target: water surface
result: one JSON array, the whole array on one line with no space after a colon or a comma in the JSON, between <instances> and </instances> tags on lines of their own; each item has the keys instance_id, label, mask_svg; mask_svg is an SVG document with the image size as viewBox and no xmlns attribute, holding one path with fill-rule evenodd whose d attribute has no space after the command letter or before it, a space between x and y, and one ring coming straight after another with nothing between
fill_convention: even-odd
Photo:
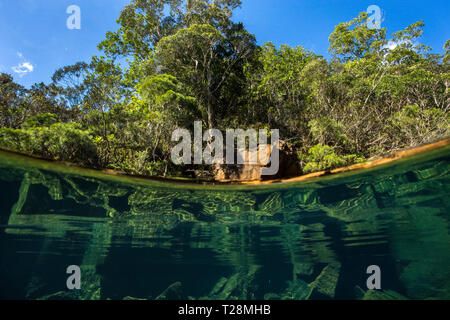
<instances>
[{"instance_id":1,"label":"water surface","mask_svg":"<svg viewBox=\"0 0 450 320\"><path fill-rule=\"evenodd\" d=\"M100 173L0 152L0 299L310 299L450 299L450 273L449 146L440 149L378 167L295 183L260 186L213 186L187 185L105 175ZM381 268L381 291L367 291L367 270L371 264ZM70 265L79 265L81 269L81 290L68 290L66 268Z\"/></svg>"}]
</instances>

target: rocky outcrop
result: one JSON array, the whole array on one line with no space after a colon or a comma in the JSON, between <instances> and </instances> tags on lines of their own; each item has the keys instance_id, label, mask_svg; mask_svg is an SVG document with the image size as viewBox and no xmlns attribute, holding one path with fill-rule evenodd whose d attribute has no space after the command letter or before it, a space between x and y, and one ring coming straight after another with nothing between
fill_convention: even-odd
<instances>
[{"instance_id":1,"label":"rocky outcrop","mask_svg":"<svg viewBox=\"0 0 450 320\"><path fill-rule=\"evenodd\" d=\"M266 176L261 176L261 168L266 166L263 160L259 159L260 147L255 151L251 151L247 150L243 152L243 157L247 163L244 164L229 164L215 165L212 167L213 171L214 180L222 182L250 181L261 180L269 180L273 179L294 177L300 175L302 171L295 151L292 145L284 141L280 141L279 150L279 169L276 175ZM257 164L250 164L248 159L252 156L259 160ZM261 147L268 151L268 157L271 151L271 145Z\"/></svg>"}]
</instances>

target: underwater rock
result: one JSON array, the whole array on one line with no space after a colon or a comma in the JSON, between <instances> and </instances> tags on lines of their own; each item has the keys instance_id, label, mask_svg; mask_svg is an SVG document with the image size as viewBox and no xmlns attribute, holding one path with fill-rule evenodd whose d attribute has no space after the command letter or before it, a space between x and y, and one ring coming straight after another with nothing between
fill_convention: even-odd
<instances>
[{"instance_id":1,"label":"underwater rock","mask_svg":"<svg viewBox=\"0 0 450 320\"><path fill-rule=\"evenodd\" d=\"M223 289L219 295L218 296L219 299L229 299L233 293L237 295L238 293L238 288L241 283L240 279L244 276L240 273L237 273L230 277L230 278L226 283Z\"/></svg>"},{"instance_id":2,"label":"underwater rock","mask_svg":"<svg viewBox=\"0 0 450 320\"><path fill-rule=\"evenodd\" d=\"M413 299L441 299L446 300L450 299L450 270L448 267L450 263L450 252L449 248L450 236L448 231L450 227L448 218L442 215L438 202L434 201L428 201L420 204L414 207L411 207L404 211L404 217L410 221L410 225L406 225L401 219L393 225L391 246L394 253L398 260L396 267L399 275L399 279L402 283L405 289L407 296ZM445 207L444 202L440 206ZM407 242L410 245L403 245Z\"/></svg>"},{"instance_id":3,"label":"underwater rock","mask_svg":"<svg viewBox=\"0 0 450 320\"><path fill-rule=\"evenodd\" d=\"M290 282L290 284L285 293L283 294L282 299L285 300L305 300L309 298L312 292L313 288L305 282L301 280L297 279L296 281Z\"/></svg>"},{"instance_id":4,"label":"underwater rock","mask_svg":"<svg viewBox=\"0 0 450 320\"><path fill-rule=\"evenodd\" d=\"M416 175L419 180L423 180L442 177L446 175L448 172L448 165L446 161L441 161L436 163L433 167L427 168L423 168L419 170L416 170L415 173Z\"/></svg>"},{"instance_id":5,"label":"underwater rock","mask_svg":"<svg viewBox=\"0 0 450 320\"><path fill-rule=\"evenodd\" d=\"M368 290L364 295L362 299L363 300L408 300L406 297L394 291L390 290Z\"/></svg>"},{"instance_id":6,"label":"underwater rock","mask_svg":"<svg viewBox=\"0 0 450 320\"><path fill-rule=\"evenodd\" d=\"M1 171L0 180L16 182L1 184L6 196L13 198L3 204L4 223L9 222L4 232L9 242L5 242L4 251L9 254L9 243L21 245L24 240L32 239L38 258L23 260L28 263L17 264L17 273L4 273L3 279L8 281L3 291L7 293L17 285L7 278L25 271L30 282L24 291L28 300L39 296L46 299L102 299L100 288L112 279L108 269L115 273L115 262L121 258L122 250L110 250L111 243L116 240L129 246L131 255L145 248L157 259L168 259L160 253L178 250L180 242L183 246L182 262L191 265L192 259L200 258L213 266L221 265L214 274L218 281L214 285L208 276L201 284L209 287L201 293L215 299L250 299L254 298L277 299L328 299L346 296L369 299L406 298L390 290L367 292L359 287L352 293L353 279L340 277L340 268L332 263L338 259L355 262L357 266L365 259L374 257L389 268L385 274L390 274L397 285L405 290L400 292L412 299L450 299L450 281L449 220L445 210L448 206L448 159L443 167L435 171L408 171L403 178L396 169L363 177L359 176L326 180L316 183L287 186L261 188L217 190L212 187L196 190L186 187L176 188L137 184L127 184L83 177L71 178L71 174L51 174L44 170L32 170L18 174ZM52 253L67 254L68 249L71 256L84 256L81 265L84 286L80 292L57 292L52 281L44 282L51 272L39 272L54 260ZM197 297L197 290L190 291L182 275L183 286L174 284L161 293L165 287L159 288L151 298L168 299L180 299L186 296L183 292ZM15 266L8 254L3 261L3 270L11 269ZM30 273L23 265L37 266L36 259L42 259L41 265ZM126 295L127 291L114 293L114 297L140 299ZM214 217L216 223L196 223L210 216ZM344 194L326 194L335 192L345 181ZM247 266L261 263L265 271L259 273L257 268ZM228 266L236 270L220 279L221 272L228 272ZM169 263L177 264L179 256L171 255ZM114 219L106 218L106 212L114 212ZM287 288L283 285L287 279L293 280ZM279 270L284 273L279 277L273 273ZM429 181L420 181L431 176L436 177ZM152 264L155 259L148 259L145 263ZM45 278L38 280L40 274Z\"/></svg>"},{"instance_id":7,"label":"underwater rock","mask_svg":"<svg viewBox=\"0 0 450 320\"><path fill-rule=\"evenodd\" d=\"M361 287L357 286L355 286L354 290L355 294L355 298L359 300L408 300L408 298L392 290L370 290L364 291Z\"/></svg>"},{"instance_id":8,"label":"underwater rock","mask_svg":"<svg viewBox=\"0 0 450 320\"><path fill-rule=\"evenodd\" d=\"M362 300L366 292L359 286L357 284L354 288L354 291L355 299L360 300Z\"/></svg>"},{"instance_id":9,"label":"underwater rock","mask_svg":"<svg viewBox=\"0 0 450 320\"><path fill-rule=\"evenodd\" d=\"M82 300L100 300L101 296L101 288L97 287L96 289L94 288L98 285L97 284L93 284L91 288L88 288L91 290L83 290L83 292L79 299Z\"/></svg>"},{"instance_id":10,"label":"underwater rock","mask_svg":"<svg viewBox=\"0 0 450 320\"><path fill-rule=\"evenodd\" d=\"M139 298L128 296L125 297L121 300L138 300L136 301L148 300L144 298Z\"/></svg>"},{"instance_id":11,"label":"underwater rock","mask_svg":"<svg viewBox=\"0 0 450 320\"><path fill-rule=\"evenodd\" d=\"M303 209L303 207L307 207L309 206L313 208L319 204L320 200L316 190L314 189L299 189L296 193L296 195L295 202L299 204Z\"/></svg>"},{"instance_id":12,"label":"underwater rock","mask_svg":"<svg viewBox=\"0 0 450 320\"><path fill-rule=\"evenodd\" d=\"M223 289L225 284L227 283L228 279L224 277L222 277L216 284L212 290L211 289L210 296L214 296L218 294Z\"/></svg>"},{"instance_id":13,"label":"underwater rock","mask_svg":"<svg viewBox=\"0 0 450 320\"><path fill-rule=\"evenodd\" d=\"M224 288L210 298L217 299L221 300L232 299L236 300L239 299L246 300L255 298L255 291L257 290L256 279L257 274L261 267L254 265L248 268L244 268L240 270L234 274L223 284L221 283L225 280L221 279L214 288L221 286Z\"/></svg>"},{"instance_id":14,"label":"underwater rock","mask_svg":"<svg viewBox=\"0 0 450 320\"><path fill-rule=\"evenodd\" d=\"M294 266L294 276L300 278L304 280L308 279L313 275L314 271L314 264L312 263L295 263Z\"/></svg>"},{"instance_id":15,"label":"underwater rock","mask_svg":"<svg viewBox=\"0 0 450 320\"><path fill-rule=\"evenodd\" d=\"M38 300L77 300L78 298L76 294L72 291L60 291L55 293L43 296L42 297L37 299Z\"/></svg>"},{"instance_id":16,"label":"underwater rock","mask_svg":"<svg viewBox=\"0 0 450 320\"><path fill-rule=\"evenodd\" d=\"M340 274L341 265L337 262L329 264L325 267L316 279L316 280L311 283L310 286L312 289L311 294L307 297L309 300L322 299L332 299L335 297L335 293Z\"/></svg>"},{"instance_id":17,"label":"underwater rock","mask_svg":"<svg viewBox=\"0 0 450 320\"><path fill-rule=\"evenodd\" d=\"M264 300L281 300L281 299L280 295L279 295L275 293L268 293L264 295Z\"/></svg>"},{"instance_id":18,"label":"underwater rock","mask_svg":"<svg viewBox=\"0 0 450 320\"><path fill-rule=\"evenodd\" d=\"M32 299L36 297L39 297L40 295L39 293L44 290L46 286L44 281L41 277L36 274L33 274L27 287L27 291L26 296L27 299Z\"/></svg>"},{"instance_id":19,"label":"underwater rock","mask_svg":"<svg viewBox=\"0 0 450 320\"><path fill-rule=\"evenodd\" d=\"M181 282L175 282L166 289L158 296L157 296L155 300L182 300L185 298Z\"/></svg>"}]
</instances>

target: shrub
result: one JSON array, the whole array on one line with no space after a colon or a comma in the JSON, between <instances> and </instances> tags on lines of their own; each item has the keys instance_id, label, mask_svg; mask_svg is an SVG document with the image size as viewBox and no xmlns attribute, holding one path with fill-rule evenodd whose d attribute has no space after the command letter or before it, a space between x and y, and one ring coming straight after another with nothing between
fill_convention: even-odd
<instances>
[{"instance_id":1,"label":"shrub","mask_svg":"<svg viewBox=\"0 0 450 320\"><path fill-rule=\"evenodd\" d=\"M442 110L436 108L432 108L423 110L417 105L409 105L402 108L402 110L393 114L389 119L385 128L385 134L389 139L393 148L402 148L406 146L413 146L431 141L450 134L450 123L449 115Z\"/></svg>"},{"instance_id":2,"label":"shrub","mask_svg":"<svg viewBox=\"0 0 450 320\"><path fill-rule=\"evenodd\" d=\"M21 129L15 129L7 127L2 127L4 128L0 128L0 146L7 149L12 150L29 153L31 152L31 138L32 140L31 134L29 131Z\"/></svg>"},{"instance_id":3,"label":"shrub","mask_svg":"<svg viewBox=\"0 0 450 320\"><path fill-rule=\"evenodd\" d=\"M345 148L350 142L346 134L345 134L343 125L337 122L330 118L325 117L321 117L316 119L309 121L308 125L310 129L312 135L315 141L320 144L325 144L337 146Z\"/></svg>"},{"instance_id":4,"label":"shrub","mask_svg":"<svg viewBox=\"0 0 450 320\"><path fill-rule=\"evenodd\" d=\"M69 123L55 123L49 126L35 126L28 129L22 129L0 128L0 145L6 148L21 152L35 154L46 158L77 163L92 166L97 166L97 154L96 147L89 135L87 131L80 130L77 124L71 122Z\"/></svg>"},{"instance_id":5,"label":"shrub","mask_svg":"<svg viewBox=\"0 0 450 320\"><path fill-rule=\"evenodd\" d=\"M57 122L57 119L55 114L51 113L42 113L44 114L39 114L35 116L28 118L22 125L22 129L27 129L35 127L48 127L53 124Z\"/></svg>"},{"instance_id":6,"label":"shrub","mask_svg":"<svg viewBox=\"0 0 450 320\"><path fill-rule=\"evenodd\" d=\"M353 154L342 156L337 155L334 148L327 145L317 144L308 150L307 163L304 169L304 173L313 172L327 170L364 161L364 158L355 154Z\"/></svg>"}]
</instances>

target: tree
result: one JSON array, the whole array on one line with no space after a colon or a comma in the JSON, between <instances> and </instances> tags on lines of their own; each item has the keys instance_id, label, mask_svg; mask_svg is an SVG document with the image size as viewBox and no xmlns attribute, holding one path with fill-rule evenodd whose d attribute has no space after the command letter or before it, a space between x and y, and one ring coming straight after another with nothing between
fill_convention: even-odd
<instances>
[{"instance_id":1,"label":"tree","mask_svg":"<svg viewBox=\"0 0 450 320\"><path fill-rule=\"evenodd\" d=\"M278 49L271 43L267 43L261 49L258 54L258 62L247 67L247 74L250 84L249 88L251 97L251 103L258 106L263 110L257 113L267 118L257 120L266 122L272 127L283 128L282 133L287 137L297 136L297 139L306 128L308 112L307 102L310 91L307 86L308 79L306 78L304 73L306 65L320 57L300 46L294 48L284 45Z\"/></svg>"},{"instance_id":2,"label":"tree","mask_svg":"<svg viewBox=\"0 0 450 320\"><path fill-rule=\"evenodd\" d=\"M329 38L330 46L329 50L334 56L345 62L352 61L373 55L377 55L384 51L387 43L386 38L386 28L375 29L377 28L371 29L367 28L368 16L367 12L361 12L358 17L348 22L338 24Z\"/></svg>"},{"instance_id":3,"label":"tree","mask_svg":"<svg viewBox=\"0 0 450 320\"><path fill-rule=\"evenodd\" d=\"M83 100L86 95L86 83L85 85L86 76L92 71L90 65L84 62L78 62L73 65L65 66L56 70L52 77L52 82L57 88L60 94L66 102L67 106L72 109L79 108L82 104Z\"/></svg>"},{"instance_id":4,"label":"tree","mask_svg":"<svg viewBox=\"0 0 450 320\"><path fill-rule=\"evenodd\" d=\"M209 128L213 128L216 120L215 115L220 107L219 102L222 95L222 90L227 87L228 82L242 67L245 60L255 50L254 37L244 30L241 25L235 25L227 33L223 34L213 26L206 24L195 24L187 28L181 29L173 35L161 39L155 51L155 63L162 73L166 73L174 76L187 86L199 103L202 112L205 116L206 123Z\"/></svg>"},{"instance_id":5,"label":"tree","mask_svg":"<svg viewBox=\"0 0 450 320\"><path fill-rule=\"evenodd\" d=\"M0 76L0 127L11 127L18 128L25 119L24 112L24 100L26 96L26 89L22 86L14 82L12 76L5 73L1 73Z\"/></svg>"},{"instance_id":6,"label":"tree","mask_svg":"<svg viewBox=\"0 0 450 320\"><path fill-rule=\"evenodd\" d=\"M194 24L209 24L219 28L227 28L231 22L230 18L233 10L241 4L241 0L190 0L186 1L178 0L134 0L123 9L117 22L120 26L116 32L107 32L106 39L99 44L99 49L104 51L107 56L111 58L124 57L132 57L133 60L140 61L147 59L150 54L162 38L173 34L179 29L188 27Z\"/></svg>"},{"instance_id":7,"label":"tree","mask_svg":"<svg viewBox=\"0 0 450 320\"><path fill-rule=\"evenodd\" d=\"M171 165L172 131L179 127L191 129L195 120L202 119L205 127L223 129L227 128L280 129L281 136L296 152L304 171L326 170L338 166L347 165L397 149L424 143L449 136L450 82L449 56L450 40L444 44L445 55L431 54L431 49L420 42L424 24L421 20L387 38L385 29L369 29L367 12L350 21L338 24L329 38L333 58L329 61L301 47L282 46L277 49L271 42L259 47L255 39L242 24L232 21L232 11L242 3L238 0L133 0L120 14L118 31L108 33L99 46L104 56L94 56L90 62L79 62L56 70L50 84L39 83L27 89L14 82L11 75L0 74L0 146L50 158L76 162L84 165L115 169L134 174L183 175L188 167Z\"/></svg>"}]
</instances>

